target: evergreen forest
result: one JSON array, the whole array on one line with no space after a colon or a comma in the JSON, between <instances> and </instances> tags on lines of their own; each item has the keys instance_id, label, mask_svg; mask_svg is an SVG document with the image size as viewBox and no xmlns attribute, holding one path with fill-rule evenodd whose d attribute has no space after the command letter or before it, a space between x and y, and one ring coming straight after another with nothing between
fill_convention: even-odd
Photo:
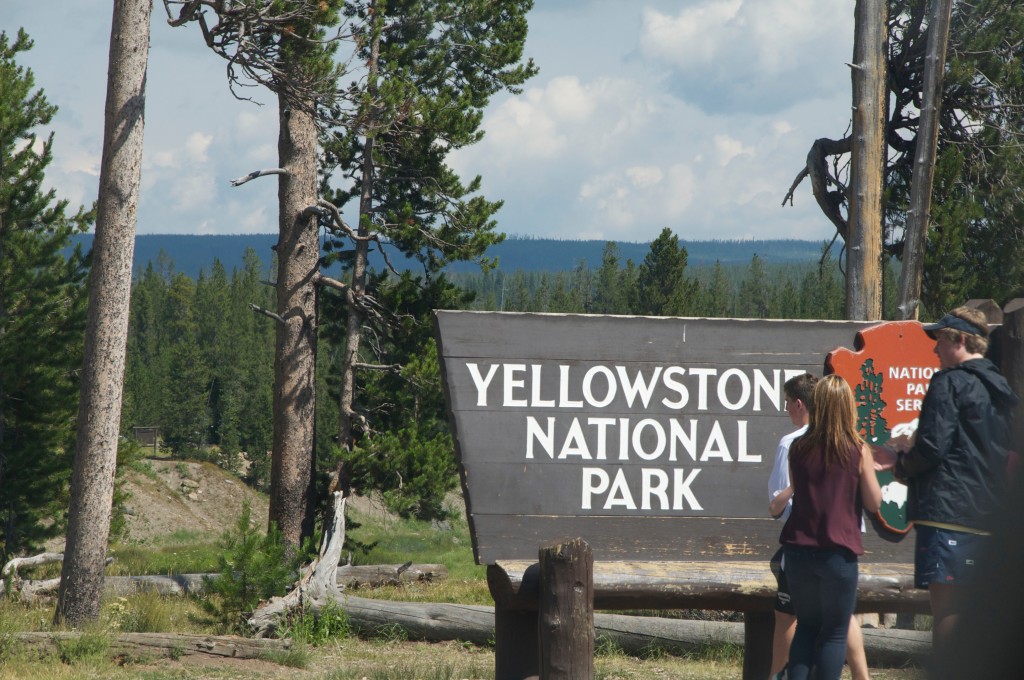
<instances>
[{"instance_id":1,"label":"evergreen forest","mask_svg":"<svg viewBox=\"0 0 1024 680\"><path fill-rule=\"evenodd\" d=\"M394 511L427 519L442 516L444 494L456 487L455 464L442 395L429 313L437 307L492 311L765 318L843 318L844 293L842 273L827 253L819 262L768 266L757 254L746 264L687 267L687 249L669 229L664 229L641 262L619 260L616 243L608 242L598 268L581 261L572 271L455 273L434 283L435 295L423 296L407 275L377 277L375 294L403 309L402 333L376 336L375 342L391 344L387 353L403 366L396 372L368 373L361 408L376 414L379 432L365 445L376 455L352 457L355 488L381 491ZM159 427L163 446L177 456L208 459L234 471L258 488L267 489L270 471L274 322L253 310L272 305L273 288L267 283L272 267L247 248L243 267L227 272L219 261L194 279L175 270L174 262L163 254L142 268L133 285L122 426L124 435L130 436L136 427ZM318 345L318 467L327 470L341 453L333 437L338 402L337 385L333 382L343 343L338 323L325 323L329 313L324 311ZM889 267L886 279L893 292L895 276Z\"/></svg>"}]
</instances>

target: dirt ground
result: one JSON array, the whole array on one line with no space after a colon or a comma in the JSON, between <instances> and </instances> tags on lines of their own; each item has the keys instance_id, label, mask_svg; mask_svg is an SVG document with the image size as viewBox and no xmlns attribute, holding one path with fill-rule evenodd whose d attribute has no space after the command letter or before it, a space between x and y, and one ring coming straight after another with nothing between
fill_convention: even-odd
<instances>
[{"instance_id":1,"label":"dirt ground","mask_svg":"<svg viewBox=\"0 0 1024 680\"><path fill-rule=\"evenodd\" d=\"M220 535L237 520L245 500L249 501L253 518L260 527L265 524L269 509L269 501L265 494L256 492L235 476L211 463L148 458L143 465L145 472L133 470L126 473L124 489L131 495L126 503L128 539L134 541L146 541L170 535L182 530ZM348 504L366 515L388 515L380 501L356 495Z\"/></svg>"},{"instance_id":2,"label":"dirt ground","mask_svg":"<svg viewBox=\"0 0 1024 680\"><path fill-rule=\"evenodd\" d=\"M267 516L269 503L267 498L251 489L241 480L208 462L175 461L164 459L149 459L143 464L146 472L128 471L124 488L130 495L126 503L128 540L142 541L172 534L182 530L219 535L237 520L245 500L249 501L253 518L261 525Z\"/></svg>"}]
</instances>

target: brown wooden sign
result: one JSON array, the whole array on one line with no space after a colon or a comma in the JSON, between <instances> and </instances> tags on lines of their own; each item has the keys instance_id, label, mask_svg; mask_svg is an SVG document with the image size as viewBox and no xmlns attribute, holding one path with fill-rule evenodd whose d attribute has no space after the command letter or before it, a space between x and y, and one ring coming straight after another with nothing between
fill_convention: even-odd
<instances>
[{"instance_id":1,"label":"brown wooden sign","mask_svg":"<svg viewBox=\"0 0 1024 680\"><path fill-rule=\"evenodd\" d=\"M710 560L726 557L766 559L777 546L780 525L767 517L767 482L779 437L793 429L785 413L782 386L788 378L806 371L821 376L828 351L849 343L869 323L855 322L703 319L438 311L435 315L439 352L477 562L488 564L500 559L536 559L538 546L545 541L579 537L591 544L595 559ZM909 550L895 542L900 537L871 530L865 544L885 561L906 562Z\"/></svg>"}]
</instances>

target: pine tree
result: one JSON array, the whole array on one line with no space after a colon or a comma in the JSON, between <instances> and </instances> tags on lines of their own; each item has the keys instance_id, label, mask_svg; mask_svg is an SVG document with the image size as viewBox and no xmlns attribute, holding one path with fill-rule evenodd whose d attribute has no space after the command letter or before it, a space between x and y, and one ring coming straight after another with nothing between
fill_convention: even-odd
<instances>
[{"instance_id":1,"label":"pine tree","mask_svg":"<svg viewBox=\"0 0 1024 680\"><path fill-rule=\"evenodd\" d=\"M763 319L771 317L773 304L772 296L773 290L769 283L763 260L755 254L752 259L746 276L740 284L738 302L738 308L742 317Z\"/></svg>"},{"instance_id":2,"label":"pine tree","mask_svg":"<svg viewBox=\"0 0 1024 680\"><path fill-rule=\"evenodd\" d=\"M78 249L65 258L62 253L70 244L70 235L86 230L94 215L81 209L72 217L66 216L67 202L55 200L55 192L42 190L45 170L52 158L53 134L41 139L38 129L50 123L56 111L40 90L34 90L33 72L17 65L17 56L33 47L28 35L20 30L13 42L6 33L0 33L0 541L0 563L19 553L39 548L43 541L64 531L63 509L66 505L74 445L74 423L78 397L77 370L81 364L85 308L84 285L86 262Z\"/></svg>"},{"instance_id":3,"label":"pine tree","mask_svg":"<svg viewBox=\"0 0 1024 680\"><path fill-rule=\"evenodd\" d=\"M168 356L169 374L164 396L160 423L165 442L180 455L195 454L209 439L208 427L210 423L209 396L211 373L197 338L198 330L193 305L196 284L183 273L174 277L168 290L164 322L170 341L164 346Z\"/></svg>"},{"instance_id":4,"label":"pine tree","mask_svg":"<svg viewBox=\"0 0 1024 680\"><path fill-rule=\"evenodd\" d=\"M163 349L165 330L163 323L163 307L167 291L167 282L150 261L132 288L125 374L124 398L122 410L122 434L128 434L135 426L156 427L160 424L163 395L169 372L166 353ZM160 263L167 268L173 267L163 251Z\"/></svg>"},{"instance_id":5,"label":"pine tree","mask_svg":"<svg viewBox=\"0 0 1024 680\"><path fill-rule=\"evenodd\" d=\"M430 284L444 265L453 260L480 260L486 267L485 249L500 240L493 217L502 204L480 195L481 177L463 181L448 165L449 153L480 141L483 109L494 94L503 90L513 92L537 71L531 62L521 63L527 29L526 14L533 0L510 0L500 3L481 0L352 0L343 10L355 39L354 59L366 75L347 90L345 104L338 107L339 124L324 143L330 176L342 178L346 185L334 191L331 202L339 210L350 204L359 217L354 225L345 224L338 213L328 210L324 221L350 266L337 286L346 288L346 309L335 322L345 324L345 349L340 367L338 443L342 451L352 451L373 428L359 394L367 364L393 362L373 350L376 345L362 336L367 323L390 314L376 298L367 254L375 246L413 258L422 265L424 284ZM334 476L341 485L350 475L340 466Z\"/></svg>"},{"instance_id":6,"label":"pine tree","mask_svg":"<svg viewBox=\"0 0 1024 680\"><path fill-rule=\"evenodd\" d=\"M605 245L602 254L602 263L595 276L593 308L593 313L606 314L628 314L630 310L628 300L628 291L624 284L623 272L619 264L619 253L617 243L608 240Z\"/></svg>"},{"instance_id":7,"label":"pine tree","mask_svg":"<svg viewBox=\"0 0 1024 680\"><path fill-rule=\"evenodd\" d=\"M679 316L686 315L697 307L697 294L699 290L697 282L686 278L688 255L685 247L680 244L678 238L667 226L651 244L650 249L639 269L638 280L639 307L633 312L650 315Z\"/></svg>"},{"instance_id":8,"label":"pine tree","mask_svg":"<svg viewBox=\"0 0 1024 680\"><path fill-rule=\"evenodd\" d=\"M704 289L703 301L701 314L714 318L724 318L735 316L734 293L733 287L726 274L720 260L716 260L713 276L711 280Z\"/></svg>"},{"instance_id":9,"label":"pine tree","mask_svg":"<svg viewBox=\"0 0 1024 680\"><path fill-rule=\"evenodd\" d=\"M268 488L270 472L270 454L273 442L272 425L273 421L272 390L274 379L273 359L274 355L275 329L269 320L252 312L250 305L268 309L273 304L274 292L272 287L263 283L265 268L251 247L243 255L243 270L233 273L231 287L231 305L233 322L239 329L236 359L239 367L240 393L232 399L238 403L238 446L248 462L246 477L249 482L260 488ZM321 403L318 413L326 409Z\"/></svg>"}]
</instances>

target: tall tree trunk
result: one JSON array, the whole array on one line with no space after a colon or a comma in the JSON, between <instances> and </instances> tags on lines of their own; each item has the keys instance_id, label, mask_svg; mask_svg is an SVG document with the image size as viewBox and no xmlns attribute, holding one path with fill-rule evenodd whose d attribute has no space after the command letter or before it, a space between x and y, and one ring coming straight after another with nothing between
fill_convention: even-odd
<instances>
[{"instance_id":1,"label":"tall tree trunk","mask_svg":"<svg viewBox=\"0 0 1024 680\"><path fill-rule=\"evenodd\" d=\"M108 542L120 422L137 204L141 174L144 122L145 85L150 33L151 0L114 0L97 220L89 285L89 300L67 538L55 619L74 626L99 617L105 557Z\"/></svg>"},{"instance_id":2,"label":"tall tree trunk","mask_svg":"<svg viewBox=\"0 0 1024 680\"><path fill-rule=\"evenodd\" d=\"M275 381L273 401L274 424L269 520L277 524L286 543L298 549L304 536L312 536L314 515L315 421L315 372L317 335L315 278L318 271L319 252L317 218L309 208L317 206L317 132L311 113L299 107L291 106L284 95L279 95L279 162L285 172L279 178L279 239L276 249L278 261L277 280L277 311L280 321L277 325L275 356Z\"/></svg>"},{"instance_id":3,"label":"tall tree trunk","mask_svg":"<svg viewBox=\"0 0 1024 680\"><path fill-rule=\"evenodd\" d=\"M886 159L885 122L887 114L887 0L857 0L855 14L855 35L852 71L853 107L853 135L849 227L847 242L846 317L852 320L880 320L882 313L882 283L881 268L883 175Z\"/></svg>"},{"instance_id":4,"label":"tall tree trunk","mask_svg":"<svg viewBox=\"0 0 1024 680\"><path fill-rule=\"evenodd\" d=\"M342 375L339 403L339 445L347 451L354 447L356 414L355 407L356 372L359 361L363 320L361 302L366 290L368 254L373 202L374 175L374 134L375 116L370 112L366 136L363 146L363 158L357 235L351 285L348 295L348 310L346 328L346 349L343 360ZM367 93L372 102L376 99L377 89L376 85L380 47L380 32L379 23L375 16L369 61L367 65L368 79ZM336 473L336 485L348 495L348 479L342 463ZM375 3L371 3L370 12L375 11Z\"/></svg>"},{"instance_id":5,"label":"tall tree trunk","mask_svg":"<svg viewBox=\"0 0 1024 680\"><path fill-rule=\"evenodd\" d=\"M922 105L915 148L910 201L908 212L902 266L898 287L898 313L900 319L917 319L919 311L924 263L924 251L930 219L931 197L936 156L944 73L949 34L952 0L932 0L928 28L927 53L924 62Z\"/></svg>"}]
</instances>

